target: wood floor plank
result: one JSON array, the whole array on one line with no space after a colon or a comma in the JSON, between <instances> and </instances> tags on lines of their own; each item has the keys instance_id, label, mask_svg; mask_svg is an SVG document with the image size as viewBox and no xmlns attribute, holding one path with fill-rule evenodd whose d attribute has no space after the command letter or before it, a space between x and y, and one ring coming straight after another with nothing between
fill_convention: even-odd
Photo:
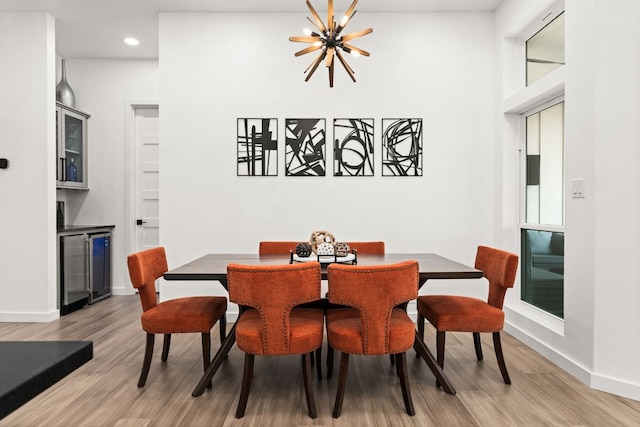
<instances>
[{"instance_id":1,"label":"wood floor plank","mask_svg":"<svg viewBox=\"0 0 640 427\"><path fill-rule=\"evenodd\" d=\"M503 334L503 349L513 385L504 385L496 363L490 334L482 334L485 361L476 361L471 334L447 334L445 369L459 392L453 397L435 386L435 379L422 360L415 358L411 351L408 361L409 378L416 413L414 417L406 415L397 374L386 356L352 356L341 418L333 419L331 415L335 397L340 357L337 353L333 379L313 380L318 416L314 421L308 417L302 382L300 357L256 357L254 378L245 417L237 421L235 414L242 377L244 354L234 347L213 380L213 388L196 399L191 394L202 373L200 339L198 334L173 335L169 360L165 363L160 361L162 339L157 339L150 373L145 388L136 388L143 359L145 336L140 327L140 302L137 296L115 296L46 324L0 323L0 340L90 340L94 342L94 359L81 367L0 421L0 427L85 426L149 427L202 426L238 427L289 426L466 426L628 426L640 426L640 402L593 390L507 334ZM435 350L435 334L428 324L425 329L425 339L430 349ZM212 345L217 349L217 327L212 332Z\"/></svg>"}]
</instances>

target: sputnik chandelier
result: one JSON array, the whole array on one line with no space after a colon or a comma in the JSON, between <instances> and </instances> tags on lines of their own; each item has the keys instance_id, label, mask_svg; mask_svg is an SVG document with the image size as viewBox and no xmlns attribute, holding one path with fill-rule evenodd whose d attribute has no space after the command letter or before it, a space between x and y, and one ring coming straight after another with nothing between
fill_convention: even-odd
<instances>
[{"instance_id":1,"label":"sputnik chandelier","mask_svg":"<svg viewBox=\"0 0 640 427\"><path fill-rule=\"evenodd\" d=\"M305 1L314 19L306 17L319 32L304 30L306 36L293 36L288 39L292 42L312 43L308 47L295 53L296 57L320 50L322 50L304 72L308 74L304 81L309 80L320 64L324 61L328 70L330 87L333 87L335 58L337 58L353 81L356 82L353 69L349 65L341 52L350 53L356 56L370 56L369 52L358 48L348 43L352 40L370 33L374 30L370 28L343 35L341 33L356 13L355 7L358 0L354 0L337 26L334 20L334 13L333 0L328 0L328 16L327 25L325 25L312 5L309 0Z\"/></svg>"}]
</instances>

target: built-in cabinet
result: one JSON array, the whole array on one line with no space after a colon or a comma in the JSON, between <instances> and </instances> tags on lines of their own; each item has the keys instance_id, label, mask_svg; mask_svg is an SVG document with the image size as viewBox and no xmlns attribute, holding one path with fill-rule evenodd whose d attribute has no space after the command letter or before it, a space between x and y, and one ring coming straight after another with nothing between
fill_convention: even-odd
<instances>
[{"instance_id":1,"label":"built-in cabinet","mask_svg":"<svg viewBox=\"0 0 640 427\"><path fill-rule=\"evenodd\" d=\"M88 189L88 168L87 145L87 123L90 115L57 102L56 115L56 188L82 189Z\"/></svg>"}]
</instances>

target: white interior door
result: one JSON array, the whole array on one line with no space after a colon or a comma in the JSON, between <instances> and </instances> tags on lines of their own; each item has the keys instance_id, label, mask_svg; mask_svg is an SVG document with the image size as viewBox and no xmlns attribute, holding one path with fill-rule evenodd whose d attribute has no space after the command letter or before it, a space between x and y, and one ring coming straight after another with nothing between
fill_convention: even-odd
<instances>
[{"instance_id":1,"label":"white interior door","mask_svg":"<svg viewBox=\"0 0 640 427\"><path fill-rule=\"evenodd\" d=\"M136 218L135 233L135 252L159 246L159 110L157 106L135 107L134 124L135 154L135 214Z\"/></svg>"}]
</instances>

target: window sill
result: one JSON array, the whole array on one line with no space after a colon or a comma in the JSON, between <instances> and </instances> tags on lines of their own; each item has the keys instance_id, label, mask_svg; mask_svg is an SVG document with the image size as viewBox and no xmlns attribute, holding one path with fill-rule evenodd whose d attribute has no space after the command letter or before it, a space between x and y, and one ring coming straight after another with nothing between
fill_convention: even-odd
<instances>
[{"instance_id":1,"label":"window sill","mask_svg":"<svg viewBox=\"0 0 640 427\"><path fill-rule=\"evenodd\" d=\"M521 300L514 304L505 304L504 308L507 313L507 318L511 317L509 314L515 315L513 319L514 320L513 324L521 324L527 321L535 323L536 326L542 327L560 336L564 336L564 320L559 318L525 302ZM521 329L520 325L518 328Z\"/></svg>"},{"instance_id":2,"label":"window sill","mask_svg":"<svg viewBox=\"0 0 640 427\"><path fill-rule=\"evenodd\" d=\"M507 98L503 100L502 110L504 114L521 114L532 109L538 105L564 94L565 84L565 67L559 67L539 79L530 85L524 88Z\"/></svg>"}]
</instances>

